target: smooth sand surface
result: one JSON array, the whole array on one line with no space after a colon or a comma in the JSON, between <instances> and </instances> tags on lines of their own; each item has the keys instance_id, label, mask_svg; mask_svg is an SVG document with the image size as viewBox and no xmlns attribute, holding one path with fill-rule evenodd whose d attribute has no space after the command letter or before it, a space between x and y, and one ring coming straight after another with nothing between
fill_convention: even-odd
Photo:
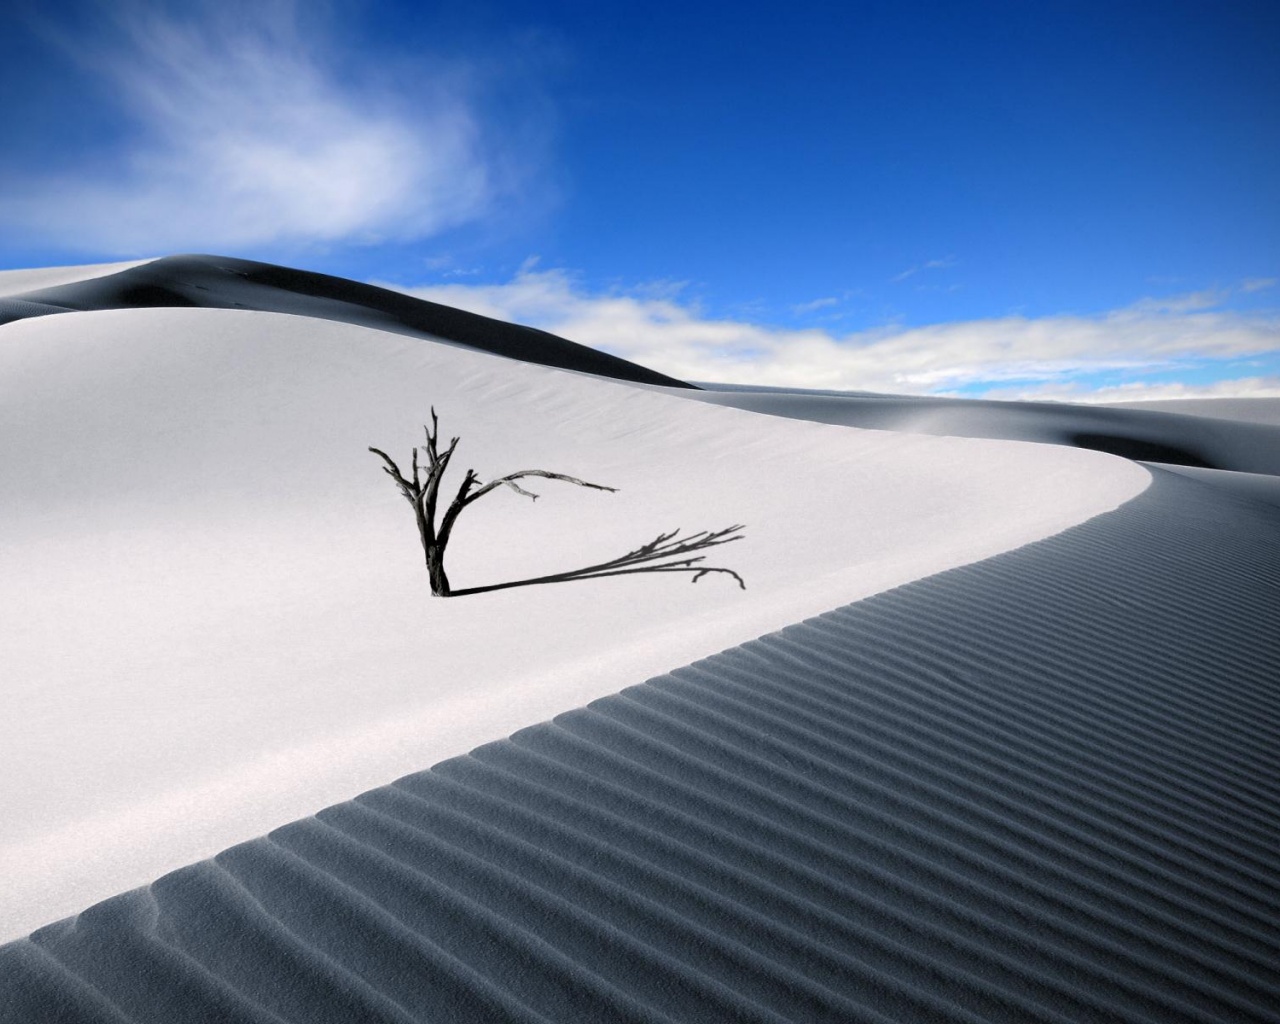
<instances>
[{"instance_id":1,"label":"smooth sand surface","mask_svg":"<svg viewBox=\"0 0 1280 1024\"><path fill-rule=\"evenodd\" d=\"M4 1020L289 1022L414 1021L1080 1022L1274 1021L1280 981L1280 765L1276 755L1280 724L1280 511L1216 474L1213 482L1158 470L1152 487L1120 508L1045 540L876 595L627 689L225 851L0 949L0 1015Z\"/></svg>"},{"instance_id":2,"label":"smooth sand surface","mask_svg":"<svg viewBox=\"0 0 1280 1024\"><path fill-rule=\"evenodd\" d=\"M1 934L11 938L332 803L633 683L855 599L1049 536L1131 499L1149 484L1147 472L1122 459L1061 447L871 431L768 418L397 334L308 317L221 309L140 309L41 316L0 326L0 406L6 441L0 498L6 564L0 587L7 708L0 720L0 875L5 881ZM434 403L445 434L462 436L457 465L489 475L538 466L621 488L613 496L547 482L537 504L509 492L491 495L462 519L449 558L457 587L574 568L623 553L664 530L747 524L746 539L711 553L746 577L745 593L728 580L641 576L506 591L450 601L429 598L410 511L366 446L406 457Z\"/></svg>"}]
</instances>

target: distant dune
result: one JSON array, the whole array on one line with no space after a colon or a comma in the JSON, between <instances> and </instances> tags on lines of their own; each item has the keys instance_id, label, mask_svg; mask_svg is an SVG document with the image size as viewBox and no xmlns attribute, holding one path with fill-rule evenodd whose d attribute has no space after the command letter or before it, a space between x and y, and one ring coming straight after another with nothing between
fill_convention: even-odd
<instances>
[{"instance_id":1,"label":"distant dune","mask_svg":"<svg viewBox=\"0 0 1280 1024\"><path fill-rule=\"evenodd\" d=\"M1210 418L1236 420L1280 427L1280 398L1212 398L1208 399L1174 399L1124 403L1112 403L1112 407L1144 411L1170 412L1179 414L1205 416Z\"/></svg>"},{"instance_id":2,"label":"distant dune","mask_svg":"<svg viewBox=\"0 0 1280 1024\"><path fill-rule=\"evenodd\" d=\"M1012 439L1080 447L1144 461L1250 473L1280 474L1280 419L1272 412L1280 403L1260 399L1260 407L1229 400L1195 402L1194 415L1184 415L1162 403L1116 406L809 392L705 385L697 400L778 416L859 427L941 435Z\"/></svg>"},{"instance_id":3,"label":"distant dune","mask_svg":"<svg viewBox=\"0 0 1280 1024\"><path fill-rule=\"evenodd\" d=\"M57 287L120 273L147 264L150 260L102 264L53 267L0 271L0 302L8 297L48 288ZM0 310L5 308L0 304Z\"/></svg>"},{"instance_id":4,"label":"distant dune","mask_svg":"<svg viewBox=\"0 0 1280 1024\"><path fill-rule=\"evenodd\" d=\"M234 308L296 314L453 343L537 364L572 369L622 380L687 387L686 383L543 331L504 322L350 280L229 257L182 255L150 261L107 275L94 274L0 299L0 323L53 312L164 307Z\"/></svg>"},{"instance_id":5,"label":"distant dune","mask_svg":"<svg viewBox=\"0 0 1280 1024\"><path fill-rule=\"evenodd\" d=\"M0 659L11 677L0 727L0 940L0 1021L1272 1021L1280 986L1280 429L1250 416L688 386L559 338L336 279L218 257L171 257L127 269L67 268L15 292L0 274L0 408L8 440L1 479ZM547 484L540 501L497 495L458 539L455 573L475 582L522 576L624 550L664 529L747 523L746 539L722 550L749 588L648 577L526 588L446 601L428 597L410 516L366 446L408 454L433 403L463 465L489 474L537 464L622 488L610 496Z\"/></svg>"}]
</instances>

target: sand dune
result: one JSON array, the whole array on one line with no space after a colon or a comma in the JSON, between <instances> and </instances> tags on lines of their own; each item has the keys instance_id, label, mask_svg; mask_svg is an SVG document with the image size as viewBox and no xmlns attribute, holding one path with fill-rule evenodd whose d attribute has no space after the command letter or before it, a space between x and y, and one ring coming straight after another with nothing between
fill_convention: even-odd
<instances>
[{"instance_id":1,"label":"sand dune","mask_svg":"<svg viewBox=\"0 0 1280 1024\"><path fill-rule=\"evenodd\" d=\"M9 939L282 823L596 697L853 599L1046 536L1127 500L1149 481L1140 467L1092 453L995 441L901 435L776 420L690 402L627 385L328 320L240 310L142 309L73 313L23 320L0 327L0 404L7 416L0 522L7 544L0 610L8 627L0 642L16 710L0 719L0 812L8 824L0 845L6 890L0 934ZM411 514L366 447L372 443L407 457L433 404L447 433L463 437L459 458L486 475L540 466L621 488L615 496L547 484L537 505L514 494L495 495L462 519L449 557L457 586L537 576L614 557L666 530L748 524L745 540L720 550L749 587L648 576L521 589L446 602L429 598Z\"/></svg>"},{"instance_id":2,"label":"sand dune","mask_svg":"<svg viewBox=\"0 0 1280 1024\"><path fill-rule=\"evenodd\" d=\"M58 287L120 273L149 264L151 260L132 261L102 264L36 268L0 271L0 300L35 290Z\"/></svg>"},{"instance_id":3,"label":"sand dune","mask_svg":"<svg viewBox=\"0 0 1280 1024\"><path fill-rule=\"evenodd\" d=\"M1280 426L1280 398L1209 398L1205 399L1172 399L1125 403L1109 403L1114 408L1163 412Z\"/></svg>"},{"instance_id":4,"label":"sand dune","mask_svg":"<svg viewBox=\"0 0 1280 1024\"><path fill-rule=\"evenodd\" d=\"M708 385L706 394L686 394L697 387L546 332L500 321L353 281L264 263L209 255L185 255L132 263L0 272L0 323L57 312L154 307L234 308L297 314L453 343L525 361L632 382L680 388L688 397L774 415L844 425L932 434L1033 441L1080 447L1148 461L1259 473L1280 473L1280 400L1183 400L1095 406L1058 403L1004 402ZM1198 423L1198 417L1226 422Z\"/></svg>"},{"instance_id":5,"label":"sand dune","mask_svg":"<svg viewBox=\"0 0 1280 1024\"><path fill-rule=\"evenodd\" d=\"M1146 1021L1272 1020L1280 978L1277 733L1280 729L1274 669L1280 656L1280 517L1274 509L1182 477L1160 472L1152 489L1117 510L1046 540L861 601L652 680L280 829L0 949L0 1003L14 1020L58 1006L69 1020L343 1020Z\"/></svg>"},{"instance_id":6,"label":"sand dune","mask_svg":"<svg viewBox=\"0 0 1280 1024\"><path fill-rule=\"evenodd\" d=\"M110 276L150 263L146 260L122 263L0 271L0 325L20 319L69 312L71 307L60 304L57 297L62 287L92 280L99 277ZM45 289L53 289L48 298L41 298ZM38 297L28 298L26 293L36 292Z\"/></svg>"},{"instance_id":7,"label":"sand dune","mask_svg":"<svg viewBox=\"0 0 1280 1024\"><path fill-rule=\"evenodd\" d=\"M571 369L617 379L682 387L690 385L633 363L542 331L504 322L350 280L230 257L183 255L162 258L105 275L101 273L43 281L15 296L6 307L0 298L0 323L56 311L194 307L255 310L303 315L456 344L536 364Z\"/></svg>"},{"instance_id":8,"label":"sand dune","mask_svg":"<svg viewBox=\"0 0 1280 1024\"><path fill-rule=\"evenodd\" d=\"M10 675L0 727L0 940L0 1021L1271 1020L1278 990L1280 592L1280 462L1276 429L1251 417L743 389L701 392L558 338L323 276L214 257L176 257L126 269L83 268L0 299L0 409L7 443L0 483L2 661ZM746 577L749 590L640 577L431 600L408 513L366 446L407 454L432 403L482 475L540 465L622 488L616 496L546 486L536 506L511 494L480 507L450 554L456 583L529 576L614 555L663 529L748 523L746 539L716 553Z\"/></svg>"},{"instance_id":9,"label":"sand dune","mask_svg":"<svg viewBox=\"0 0 1280 1024\"><path fill-rule=\"evenodd\" d=\"M1225 416L1213 416L1213 406L1198 406L1195 415L1127 407L1041 402L1015 402L829 392L813 392L705 385L685 398L782 417L858 427L938 435L1009 439L1080 447L1143 461L1280 476L1280 424L1273 422L1265 399L1263 408L1239 411L1237 403L1220 407Z\"/></svg>"}]
</instances>

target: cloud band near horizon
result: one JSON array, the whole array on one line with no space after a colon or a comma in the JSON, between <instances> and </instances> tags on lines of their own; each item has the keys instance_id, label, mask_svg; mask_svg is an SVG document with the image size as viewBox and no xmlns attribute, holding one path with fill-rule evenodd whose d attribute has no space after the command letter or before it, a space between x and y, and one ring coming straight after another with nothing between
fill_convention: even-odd
<instances>
[{"instance_id":1,"label":"cloud band near horizon","mask_svg":"<svg viewBox=\"0 0 1280 1024\"><path fill-rule=\"evenodd\" d=\"M1163 300L1143 299L1127 307L1092 315L1008 316L913 327L889 326L840 334L817 328L786 328L708 317L676 295L649 288L592 295L569 272L524 266L509 282L494 284L431 284L415 287L384 285L426 299L541 328L685 380L816 389L1076 401L1123 401L1180 397L1280 397L1280 314L1222 309L1231 291L1202 292ZM1259 291L1257 282L1247 282L1235 291Z\"/></svg>"}]
</instances>

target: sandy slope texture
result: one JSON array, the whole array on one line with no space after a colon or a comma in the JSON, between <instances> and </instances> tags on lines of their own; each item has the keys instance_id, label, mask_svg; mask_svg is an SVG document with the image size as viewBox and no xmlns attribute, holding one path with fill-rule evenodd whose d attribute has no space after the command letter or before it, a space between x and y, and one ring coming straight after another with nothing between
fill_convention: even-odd
<instances>
[{"instance_id":1,"label":"sandy slope texture","mask_svg":"<svg viewBox=\"0 0 1280 1024\"><path fill-rule=\"evenodd\" d=\"M1058 447L865 431L769 418L350 325L261 312L161 309L79 313L26 320L0 327L0 410L6 444L0 494L5 570L0 585L6 713L0 717L0 875L6 879L1 934L12 937L294 818L588 700L839 604L1042 538L1126 501L1148 485L1147 472L1120 459ZM463 437L457 461L487 474L539 466L622 488L615 496L547 483L539 502L497 493L466 514L453 543L451 570L457 586L535 575L616 556L666 529L747 524L747 539L719 550L749 583L643 576L508 591L450 601L429 598L409 510L365 446L407 455L433 402L445 432Z\"/></svg>"},{"instance_id":2,"label":"sandy slope texture","mask_svg":"<svg viewBox=\"0 0 1280 1024\"><path fill-rule=\"evenodd\" d=\"M1273 1022L1280 977L1280 860L1275 839L1280 800L1276 664L1280 659L1280 511L1233 490L1157 469L1153 485L1134 501L1049 539L868 598L614 694L192 865L0 949L0 1019L81 1022L412 1022L416 1021L827 1022Z\"/></svg>"}]
</instances>

